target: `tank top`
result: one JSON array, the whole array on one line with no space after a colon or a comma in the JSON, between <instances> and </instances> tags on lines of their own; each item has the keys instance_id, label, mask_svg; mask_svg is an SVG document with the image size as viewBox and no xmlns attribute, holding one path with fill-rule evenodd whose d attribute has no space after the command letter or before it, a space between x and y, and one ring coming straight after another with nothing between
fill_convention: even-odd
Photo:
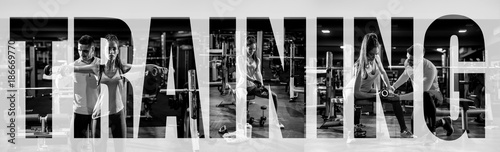
<instances>
[{"instance_id":1,"label":"tank top","mask_svg":"<svg viewBox=\"0 0 500 152\"><path fill-rule=\"evenodd\" d=\"M374 83L377 78L380 78L380 74L381 74L379 69L377 66L376 62L372 62L372 63L367 66L369 67L362 67L365 68L367 73L366 74L364 77L362 73L361 76L361 80L360 91L363 92L368 92L374 88Z\"/></svg>"},{"instance_id":2,"label":"tank top","mask_svg":"<svg viewBox=\"0 0 500 152\"><path fill-rule=\"evenodd\" d=\"M255 75L257 71L257 63L256 61L252 59L252 60L247 59L247 73L248 77L253 78L251 79L256 79ZM255 82L249 81L247 79L247 88L251 88L257 86L253 83Z\"/></svg>"},{"instance_id":3,"label":"tank top","mask_svg":"<svg viewBox=\"0 0 500 152\"><path fill-rule=\"evenodd\" d=\"M122 98L122 94L124 90L123 87L122 78L120 72L120 70L117 70L116 72L111 78L107 76L107 75L103 73L101 77L101 82L99 83L107 85L108 89L109 97L109 113L112 114L116 113L120 111L124 108L124 104Z\"/></svg>"}]
</instances>

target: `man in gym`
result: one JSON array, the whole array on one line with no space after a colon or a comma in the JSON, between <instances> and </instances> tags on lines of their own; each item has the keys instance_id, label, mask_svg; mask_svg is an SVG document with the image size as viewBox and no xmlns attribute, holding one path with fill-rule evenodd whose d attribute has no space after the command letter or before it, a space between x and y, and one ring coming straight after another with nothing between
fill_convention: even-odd
<instances>
[{"instance_id":1,"label":"man in gym","mask_svg":"<svg viewBox=\"0 0 500 152\"><path fill-rule=\"evenodd\" d=\"M399 87L403 84L409 79L414 83L413 72L414 64L418 67L423 66L423 70L424 80L423 84L424 92L424 117L426 121L428 127L431 132L436 135L435 129L438 127L443 127L447 132L447 136L450 136L454 131L451 119L448 117L443 118L437 121L436 120L436 107L439 107L443 102L443 96L439 89L439 85L437 75L438 71L434 64L430 61L424 58L421 62L413 60L413 53L414 47L423 48L423 45L415 45L407 48L407 58L404 64L405 70L400 76L396 82L391 86L390 90L393 91ZM407 93L409 94L397 95L388 98L391 100L413 100L413 93ZM425 48L424 51L425 54Z\"/></svg>"},{"instance_id":2,"label":"man in gym","mask_svg":"<svg viewBox=\"0 0 500 152\"><path fill-rule=\"evenodd\" d=\"M92 114L93 110L98 98L100 90L98 83L98 76L92 73L78 73L74 72L74 96L73 109L74 113L73 122L73 127L74 138L89 138L90 133L92 118ZM98 64L100 63L100 59L94 56L94 48L93 43L94 39L88 35L83 35L78 41L78 53L80 57L74 63L75 66L87 65ZM99 138L99 134L93 137L95 138ZM99 128L95 130L99 133Z\"/></svg>"}]
</instances>

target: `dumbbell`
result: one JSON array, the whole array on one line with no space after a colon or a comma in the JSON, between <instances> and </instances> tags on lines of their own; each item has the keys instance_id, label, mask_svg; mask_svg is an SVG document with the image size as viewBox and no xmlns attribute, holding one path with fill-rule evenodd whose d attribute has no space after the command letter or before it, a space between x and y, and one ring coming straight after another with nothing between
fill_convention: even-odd
<instances>
[{"instance_id":1,"label":"dumbbell","mask_svg":"<svg viewBox=\"0 0 500 152\"><path fill-rule=\"evenodd\" d=\"M248 124L253 124L254 121L255 123L255 118L254 117L250 117L247 121Z\"/></svg>"},{"instance_id":2,"label":"dumbbell","mask_svg":"<svg viewBox=\"0 0 500 152\"><path fill-rule=\"evenodd\" d=\"M396 94L390 92L389 90L385 89L384 89L380 91L379 94L383 100L392 101L399 101L399 98L393 98L397 96L398 95L394 95Z\"/></svg>"},{"instance_id":3,"label":"dumbbell","mask_svg":"<svg viewBox=\"0 0 500 152\"><path fill-rule=\"evenodd\" d=\"M265 106L264 104L262 107L261 105L262 115L259 122L260 126L263 127L267 119L268 118L264 115L266 114L264 113L267 108L266 104Z\"/></svg>"},{"instance_id":4,"label":"dumbbell","mask_svg":"<svg viewBox=\"0 0 500 152\"><path fill-rule=\"evenodd\" d=\"M380 96L384 98L389 97L390 94L388 90L384 89L379 92Z\"/></svg>"}]
</instances>

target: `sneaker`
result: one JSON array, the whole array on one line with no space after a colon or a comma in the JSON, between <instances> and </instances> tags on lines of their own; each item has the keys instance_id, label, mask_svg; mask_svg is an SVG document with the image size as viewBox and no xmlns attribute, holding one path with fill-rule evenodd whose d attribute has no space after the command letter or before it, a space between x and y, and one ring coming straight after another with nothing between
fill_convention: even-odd
<instances>
[{"instance_id":1,"label":"sneaker","mask_svg":"<svg viewBox=\"0 0 500 152\"><path fill-rule=\"evenodd\" d=\"M354 134L354 138L365 138L366 136L366 131L360 128L355 128Z\"/></svg>"},{"instance_id":2,"label":"sneaker","mask_svg":"<svg viewBox=\"0 0 500 152\"><path fill-rule=\"evenodd\" d=\"M485 121L485 113L482 113L476 117L475 122L479 123L483 123L484 125Z\"/></svg>"},{"instance_id":3,"label":"sneaker","mask_svg":"<svg viewBox=\"0 0 500 152\"><path fill-rule=\"evenodd\" d=\"M281 123L279 123L279 125L280 129L284 129L286 127Z\"/></svg>"},{"instance_id":4,"label":"sneaker","mask_svg":"<svg viewBox=\"0 0 500 152\"><path fill-rule=\"evenodd\" d=\"M407 129L403 130L401 133L401 137L404 138L413 138L413 134Z\"/></svg>"},{"instance_id":5,"label":"sneaker","mask_svg":"<svg viewBox=\"0 0 500 152\"><path fill-rule=\"evenodd\" d=\"M444 122L443 127L447 132L447 134L445 135L449 136L454 132L453 123L454 122L450 120L452 119L448 117L444 118L443 117Z\"/></svg>"}]
</instances>

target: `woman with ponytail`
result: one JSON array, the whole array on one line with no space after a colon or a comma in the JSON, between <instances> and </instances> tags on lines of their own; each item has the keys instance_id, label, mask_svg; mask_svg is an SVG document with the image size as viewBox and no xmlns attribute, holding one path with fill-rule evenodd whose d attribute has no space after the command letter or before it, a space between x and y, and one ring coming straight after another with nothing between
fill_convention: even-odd
<instances>
[{"instance_id":1,"label":"woman with ponytail","mask_svg":"<svg viewBox=\"0 0 500 152\"><path fill-rule=\"evenodd\" d=\"M376 86L375 81L378 79L382 78L384 84L391 92L394 90L391 86L389 79L383 67L379 54L381 47L376 34L374 33L369 33L364 36L361 46L360 53L358 60L356 61L354 69L355 75L354 94L355 102L362 100L368 100L374 102L376 101L376 94L377 94L375 86ZM400 127L401 137L405 138L412 137L412 133L408 129L406 126L402 109L400 101L396 102L391 102L393 106L392 106ZM355 125L358 127L362 126L360 122L359 110L355 115Z\"/></svg>"},{"instance_id":2,"label":"woman with ponytail","mask_svg":"<svg viewBox=\"0 0 500 152\"><path fill-rule=\"evenodd\" d=\"M256 52L257 48L256 41L254 37L248 37L247 40L247 44L246 48L247 52L247 89L248 95L253 95L264 98L269 98L269 93L268 89L266 89L263 85L263 80L260 65L261 65L261 61L257 55ZM276 113L278 112L278 101L276 93L272 92L270 92L271 93ZM284 125L281 123L279 123L279 127L284 130Z\"/></svg>"}]
</instances>

